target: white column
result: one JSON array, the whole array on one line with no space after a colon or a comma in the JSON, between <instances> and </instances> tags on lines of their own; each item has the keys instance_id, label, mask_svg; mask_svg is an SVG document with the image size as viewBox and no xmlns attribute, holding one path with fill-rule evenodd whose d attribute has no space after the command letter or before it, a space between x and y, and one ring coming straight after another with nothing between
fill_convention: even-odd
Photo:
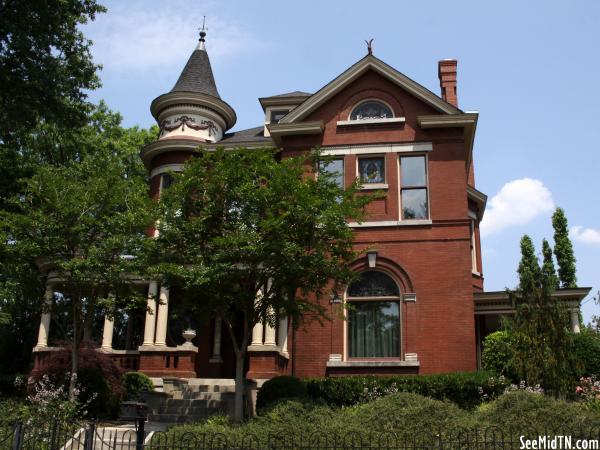
<instances>
[{"instance_id":1,"label":"white column","mask_svg":"<svg viewBox=\"0 0 600 450\"><path fill-rule=\"evenodd\" d=\"M40 323L38 335L38 339L36 347L47 347L48 343L48 339L50 330L51 314L51 307L52 305L54 292L51 286L47 284L44 296L44 309L42 313Z\"/></svg>"},{"instance_id":2,"label":"white column","mask_svg":"<svg viewBox=\"0 0 600 450\"><path fill-rule=\"evenodd\" d=\"M252 340L251 345L254 346L259 346L263 345L263 322L259 322L255 324L255 325L252 332Z\"/></svg>"},{"instance_id":3,"label":"white column","mask_svg":"<svg viewBox=\"0 0 600 450\"><path fill-rule=\"evenodd\" d=\"M571 318L572 332L575 333L580 333L579 309L574 309L572 310L571 311Z\"/></svg>"},{"instance_id":4,"label":"white column","mask_svg":"<svg viewBox=\"0 0 600 450\"><path fill-rule=\"evenodd\" d=\"M267 346L275 346L276 344L276 331L275 327L270 324L269 321L266 321L265 326L265 338L264 345ZM273 311L270 307L267 314L269 318L271 318L275 315Z\"/></svg>"},{"instance_id":5,"label":"white column","mask_svg":"<svg viewBox=\"0 0 600 450\"><path fill-rule=\"evenodd\" d=\"M221 344L222 324L222 320L220 316L215 319L214 329L213 346L213 350L211 358L211 362L222 362L221 351Z\"/></svg>"},{"instance_id":6,"label":"white column","mask_svg":"<svg viewBox=\"0 0 600 450\"><path fill-rule=\"evenodd\" d=\"M279 322L278 339L278 343L282 353L287 354L288 352L287 346L288 332L288 319L286 315L282 315Z\"/></svg>"},{"instance_id":7,"label":"white column","mask_svg":"<svg viewBox=\"0 0 600 450\"><path fill-rule=\"evenodd\" d=\"M157 318L156 333L155 346L166 346L167 325L168 321L168 312L169 290L167 287L161 286L159 300Z\"/></svg>"},{"instance_id":8,"label":"white column","mask_svg":"<svg viewBox=\"0 0 600 450\"><path fill-rule=\"evenodd\" d=\"M156 317L156 302L158 290L157 282L153 281L149 283L148 292L147 307L145 321L144 335L143 346L153 346L154 344L155 327Z\"/></svg>"},{"instance_id":9,"label":"white column","mask_svg":"<svg viewBox=\"0 0 600 450\"><path fill-rule=\"evenodd\" d=\"M110 318L107 314L104 320L103 336L102 340L101 349L110 351L112 348L113 335L114 327L114 318Z\"/></svg>"}]
</instances>

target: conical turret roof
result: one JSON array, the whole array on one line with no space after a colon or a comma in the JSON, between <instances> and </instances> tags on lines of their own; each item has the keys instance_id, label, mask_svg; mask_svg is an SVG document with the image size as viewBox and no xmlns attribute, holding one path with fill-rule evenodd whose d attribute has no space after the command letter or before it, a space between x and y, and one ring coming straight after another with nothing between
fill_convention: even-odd
<instances>
[{"instance_id":1,"label":"conical turret roof","mask_svg":"<svg viewBox=\"0 0 600 450\"><path fill-rule=\"evenodd\" d=\"M182 91L206 94L220 99L215 82L209 58L207 53L203 45L199 45L192 53L176 83L170 92L182 92Z\"/></svg>"}]
</instances>

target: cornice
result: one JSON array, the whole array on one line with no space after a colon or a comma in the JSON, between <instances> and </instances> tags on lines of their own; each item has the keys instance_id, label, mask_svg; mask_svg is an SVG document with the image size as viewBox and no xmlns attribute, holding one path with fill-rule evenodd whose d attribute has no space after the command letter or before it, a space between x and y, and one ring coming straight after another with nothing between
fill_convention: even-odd
<instances>
[{"instance_id":1,"label":"cornice","mask_svg":"<svg viewBox=\"0 0 600 450\"><path fill-rule=\"evenodd\" d=\"M259 98L259 100L264 112L267 107L274 106L297 106L301 104L311 96L289 96L287 97L267 97Z\"/></svg>"},{"instance_id":2,"label":"cornice","mask_svg":"<svg viewBox=\"0 0 600 450\"><path fill-rule=\"evenodd\" d=\"M152 101L150 109L153 116L157 121L162 110L169 107L188 104L198 104L211 109L222 116L225 121L226 125L225 131L231 128L235 125L237 119L236 114L232 107L222 100L212 96L200 93L175 91L164 94L156 98Z\"/></svg>"},{"instance_id":3,"label":"cornice","mask_svg":"<svg viewBox=\"0 0 600 450\"><path fill-rule=\"evenodd\" d=\"M145 146L140 153L140 156L146 168L150 169L150 164L153 158L161 154L173 151L181 151L198 152L200 146L204 147L206 143L197 140L185 139L171 138L169 139L164 139L153 142Z\"/></svg>"},{"instance_id":4,"label":"cornice","mask_svg":"<svg viewBox=\"0 0 600 450\"><path fill-rule=\"evenodd\" d=\"M310 121L312 122L288 123L284 123L280 122L276 124L268 124L266 125L275 144L279 146L281 145L281 139L283 136L296 135L315 135L322 134L324 129L324 121Z\"/></svg>"},{"instance_id":5,"label":"cornice","mask_svg":"<svg viewBox=\"0 0 600 450\"><path fill-rule=\"evenodd\" d=\"M477 217L479 221L481 221L484 213L487 202L487 195L479 191L471 186L467 185L467 194L468 198L474 201L478 206L478 212Z\"/></svg>"}]
</instances>

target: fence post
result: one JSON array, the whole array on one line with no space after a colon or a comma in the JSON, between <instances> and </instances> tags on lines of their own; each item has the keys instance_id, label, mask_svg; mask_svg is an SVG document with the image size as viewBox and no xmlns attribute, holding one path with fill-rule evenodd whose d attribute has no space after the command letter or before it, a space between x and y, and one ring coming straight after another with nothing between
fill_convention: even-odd
<instances>
[{"instance_id":1,"label":"fence post","mask_svg":"<svg viewBox=\"0 0 600 450\"><path fill-rule=\"evenodd\" d=\"M136 450L143 450L145 433L144 426L145 428L145 418L142 417L137 419L138 424L136 432Z\"/></svg>"},{"instance_id":2,"label":"fence post","mask_svg":"<svg viewBox=\"0 0 600 450\"><path fill-rule=\"evenodd\" d=\"M91 422L90 421L89 426L85 431L84 436L84 449L87 450L93 450L94 446L93 441L94 443L95 432L96 426L95 422Z\"/></svg>"},{"instance_id":3,"label":"fence post","mask_svg":"<svg viewBox=\"0 0 600 450\"><path fill-rule=\"evenodd\" d=\"M23 431L23 427L21 422L17 423L14 432L14 436L13 441L12 450L20 450L22 443Z\"/></svg>"},{"instance_id":4,"label":"fence post","mask_svg":"<svg viewBox=\"0 0 600 450\"><path fill-rule=\"evenodd\" d=\"M57 437L57 420L54 420L52 425L51 432L49 450L53 450L58 447L57 442L58 438Z\"/></svg>"}]
</instances>

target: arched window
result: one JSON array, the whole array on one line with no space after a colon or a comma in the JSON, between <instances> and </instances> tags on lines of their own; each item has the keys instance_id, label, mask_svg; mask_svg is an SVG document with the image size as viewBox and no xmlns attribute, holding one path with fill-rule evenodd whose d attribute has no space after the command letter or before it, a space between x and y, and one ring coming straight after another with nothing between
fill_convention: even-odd
<instances>
[{"instance_id":1,"label":"arched window","mask_svg":"<svg viewBox=\"0 0 600 450\"><path fill-rule=\"evenodd\" d=\"M360 274L360 278L348 287L346 298L348 305L348 333L347 338L349 358L400 358L400 291L396 282L385 273L377 271L367 271Z\"/></svg>"},{"instance_id":2,"label":"arched window","mask_svg":"<svg viewBox=\"0 0 600 450\"><path fill-rule=\"evenodd\" d=\"M350 115L350 120L382 119L394 118L394 114L390 107L381 101L373 100L367 100L360 103L353 109Z\"/></svg>"}]
</instances>

